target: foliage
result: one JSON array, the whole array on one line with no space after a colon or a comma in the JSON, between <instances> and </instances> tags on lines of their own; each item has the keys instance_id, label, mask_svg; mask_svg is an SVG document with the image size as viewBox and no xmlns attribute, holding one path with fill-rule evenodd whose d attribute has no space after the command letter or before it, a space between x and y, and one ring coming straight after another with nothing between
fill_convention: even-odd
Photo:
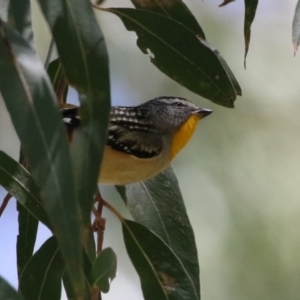
<instances>
[{"instance_id":1,"label":"foliage","mask_svg":"<svg viewBox=\"0 0 300 300\"><path fill-rule=\"evenodd\" d=\"M0 89L22 146L21 151L25 158L17 162L4 153L0 151L0 184L18 201L19 221L19 235L17 247L17 259L19 274L19 292L14 291L1 277L0 282L0 298L23 299L60 299L62 281L70 299L100 299L101 293L109 292L110 284L116 274L117 257L111 248L97 250L90 230L91 224L90 216L105 142L110 105L109 65L104 36L96 21L92 7L88 1L39 0L40 7L49 25L59 55L59 59L43 66L34 49L33 33L30 24L30 1L16 0L5 8L9 17L2 16L0 23ZM135 221L126 220L107 203L103 204L117 215L122 224L124 240L129 256L139 275L145 299L200 299L200 287L198 257L193 231L187 215L177 179L171 167L155 178L123 187L116 187L126 204ZM209 44L201 27L187 6L181 1L169 1L158 6L155 1L140 1L134 0L135 9L94 7L100 10L102 14L109 12L120 18L127 30L136 32L138 46L143 53L150 55L151 61L158 69L181 85L197 94L225 107L233 107L236 96L241 95L241 89L231 70L218 51ZM83 124L69 144L57 103L63 103L66 98L68 83L78 91ZM245 1L245 60L249 48L251 28L259 1ZM54 235L44 243L37 252L33 253L38 222L46 224ZM298 18L295 14L293 39L296 49L299 43ZM222 6L232 2L224 0Z\"/></svg>"}]
</instances>

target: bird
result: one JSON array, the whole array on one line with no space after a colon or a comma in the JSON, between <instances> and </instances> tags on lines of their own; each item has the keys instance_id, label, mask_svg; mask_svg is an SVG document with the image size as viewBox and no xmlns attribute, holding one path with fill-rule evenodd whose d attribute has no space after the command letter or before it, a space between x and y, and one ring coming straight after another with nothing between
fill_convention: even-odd
<instances>
[{"instance_id":1,"label":"bird","mask_svg":"<svg viewBox=\"0 0 300 300\"><path fill-rule=\"evenodd\" d=\"M148 101L137 106L112 106L110 113L110 118L108 127L107 140L105 148L98 182L105 184L117 185L121 186L149 179L154 177L168 167L173 159L184 147L192 136L199 121L212 113L212 110L198 107L190 101L184 98L171 96L163 96ZM78 106L68 105L61 110L63 120L69 132L75 130L80 126L80 118Z\"/></svg>"}]
</instances>

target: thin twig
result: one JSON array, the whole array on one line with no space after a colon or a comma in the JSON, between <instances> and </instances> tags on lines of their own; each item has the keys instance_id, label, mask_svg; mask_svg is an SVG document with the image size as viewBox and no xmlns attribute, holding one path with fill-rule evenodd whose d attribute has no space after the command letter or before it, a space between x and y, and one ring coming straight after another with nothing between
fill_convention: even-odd
<instances>
[{"instance_id":1,"label":"thin twig","mask_svg":"<svg viewBox=\"0 0 300 300\"><path fill-rule=\"evenodd\" d=\"M4 211L9 201L12 197L13 196L9 193L7 193L7 194L3 200L3 201L0 207L0 216L1 218L2 214Z\"/></svg>"},{"instance_id":2,"label":"thin twig","mask_svg":"<svg viewBox=\"0 0 300 300\"><path fill-rule=\"evenodd\" d=\"M96 202L98 203L97 208L93 207L93 212L95 216L95 220L93 224L93 230L97 232L97 248L96 250L98 255L101 251L102 251L105 226L105 220L102 216L102 213L104 200L101 195L99 189L96 193L95 198ZM92 300L101 300L101 294L100 290L96 287L94 285L92 293Z\"/></svg>"}]
</instances>

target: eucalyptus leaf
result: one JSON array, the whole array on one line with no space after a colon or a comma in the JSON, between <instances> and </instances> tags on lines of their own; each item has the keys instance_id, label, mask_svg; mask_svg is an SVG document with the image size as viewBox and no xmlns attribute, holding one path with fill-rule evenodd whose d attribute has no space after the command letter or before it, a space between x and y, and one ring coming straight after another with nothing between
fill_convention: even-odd
<instances>
[{"instance_id":1,"label":"eucalyptus leaf","mask_svg":"<svg viewBox=\"0 0 300 300\"><path fill-rule=\"evenodd\" d=\"M17 269L19 278L24 268L28 261L32 256L37 235L38 225L38 220L24 207L19 203L17 203L18 217L19 229L19 233L17 237Z\"/></svg>"},{"instance_id":2,"label":"eucalyptus leaf","mask_svg":"<svg viewBox=\"0 0 300 300\"><path fill-rule=\"evenodd\" d=\"M122 221L123 235L127 251L132 262L140 278L143 292L145 300L199 300L200 298L191 278L182 263L175 254L164 241L155 234L142 225L128 220L123 219Z\"/></svg>"},{"instance_id":3,"label":"eucalyptus leaf","mask_svg":"<svg viewBox=\"0 0 300 300\"><path fill-rule=\"evenodd\" d=\"M292 27L292 39L294 47L294 55L295 55L298 49L300 42L300 0L298 0L294 15L294 17Z\"/></svg>"},{"instance_id":4,"label":"eucalyptus leaf","mask_svg":"<svg viewBox=\"0 0 300 300\"><path fill-rule=\"evenodd\" d=\"M61 258L56 238L53 236L48 239L32 257L29 261L21 275L19 287L23 296L27 300L60 300L61 294L61 280L65 267Z\"/></svg>"},{"instance_id":5,"label":"eucalyptus leaf","mask_svg":"<svg viewBox=\"0 0 300 300\"><path fill-rule=\"evenodd\" d=\"M253 21L255 17L256 11L258 4L258 0L245 0L245 10L244 29L245 46L244 65L246 69L246 58L248 53L251 35L251 26Z\"/></svg>"},{"instance_id":6,"label":"eucalyptus leaf","mask_svg":"<svg viewBox=\"0 0 300 300\"><path fill-rule=\"evenodd\" d=\"M92 270L92 265L90 260L88 256L85 251L83 251L84 271L85 286L85 290L84 299L92 299L92 285L93 285L91 276ZM64 286L68 299L69 300L75 300L76 298L76 293L75 295L72 287L72 283L67 272L64 272L63 277L63 282Z\"/></svg>"},{"instance_id":7,"label":"eucalyptus leaf","mask_svg":"<svg viewBox=\"0 0 300 300\"><path fill-rule=\"evenodd\" d=\"M236 0L223 0L223 2L218 6L220 7L224 6Z\"/></svg>"},{"instance_id":8,"label":"eucalyptus leaf","mask_svg":"<svg viewBox=\"0 0 300 300\"><path fill-rule=\"evenodd\" d=\"M10 11L11 23L13 23L14 24L16 28L26 41L30 44L33 49L34 47L34 37L32 28L31 11L31 4L30 0L14 0L10 1Z\"/></svg>"},{"instance_id":9,"label":"eucalyptus leaf","mask_svg":"<svg viewBox=\"0 0 300 300\"><path fill-rule=\"evenodd\" d=\"M163 72L177 82L195 93L208 99L220 105L228 107L233 107L237 95L240 95L240 90L236 90L235 87L215 52L205 45L197 35L180 23L163 15L141 9L119 8L103 9L104 10L116 14L123 22L127 30L136 32L138 37L137 44L143 53L148 53L153 64Z\"/></svg>"},{"instance_id":10,"label":"eucalyptus leaf","mask_svg":"<svg viewBox=\"0 0 300 300\"><path fill-rule=\"evenodd\" d=\"M90 213L93 202L93 196L96 190L101 161L104 147L106 145L107 131L107 127L110 109L110 88L108 64L108 56L103 35L100 29L91 6L90 1L86 0L75 0L71 1L63 0L39 0L42 11L49 25L53 35L59 56L66 76L70 85L78 91L81 104L81 121L82 127L74 133L71 148L74 171L77 193L80 200L84 223L87 229L90 223Z\"/></svg>"},{"instance_id":11,"label":"eucalyptus leaf","mask_svg":"<svg viewBox=\"0 0 300 300\"><path fill-rule=\"evenodd\" d=\"M99 253L95 260L93 264L92 274L94 285L98 287L99 288L101 292L106 293L109 291L111 281L116 277L117 265L117 259L116 255L112 249L110 248L106 248Z\"/></svg>"},{"instance_id":12,"label":"eucalyptus leaf","mask_svg":"<svg viewBox=\"0 0 300 300\"><path fill-rule=\"evenodd\" d=\"M50 223L39 194L40 194L40 190L36 185L30 173L19 163L2 151L0 151L0 183L11 195L17 199L19 203L25 207L35 218L43 223L50 228Z\"/></svg>"},{"instance_id":13,"label":"eucalyptus leaf","mask_svg":"<svg viewBox=\"0 0 300 300\"><path fill-rule=\"evenodd\" d=\"M7 300L23 300L23 297L7 282L4 278L0 276L0 299Z\"/></svg>"},{"instance_id":14,"label":"eucalyptus leaf","mask_svg":"<svg viewBox=\"0 0 300 300\"><path fill-rule=\"evenodd\" d=\"M146 1L140 0L130 0L135 6L137 8L144 9L158 13L162 14L180 23L188 28L197 35L203 39L205 39L205 35L202 29L194 16L187 6L183 1L179 0L172 0L164 1L150 0Z\"/></svg>"},{"instance_id":15,"label":"eucalyptus leaf","mask_svg":"<svg viewBox=\"0 0 300 300\"><path fill-rule=\"evenodd\" d=\"M172 250L181 261L184 267L192 280L197 292L198 297L200 298L200 290L199 267L197 251L194 233L189 220L176 176L171 166L154 178L144 181L116 188L125 202L134 220L145 226L159 236Z\"/></svg>"},{"instance_id":16,"label":"eucalyptus leaf","mask_svg":"<svg viewBox=\"0 0 300 300\"><path fill-rule=\"evenodd\" d=\"M48 74L53 86L60 104L66 103L67 96L68 92L68 84L67 79L64 73L61 62L59 58L57 58L50 63L47 69Z\"/></svg>"},{"instance_id":17,"label":"eucalyptus leaf","mask_svg":"<svg viewBox=\"0 0 300 300\"><path fill-rule=\"evenodd\" d=\"M73 170L66 133L57 104L57 100L50 82L42 64L30 46L16 31L1 21L0 28L0 89L11 117L14 126L22 145L22 149L31 169L33 178L40 189L40 194L52 226L60 244L60 248L72 280L73 286L79 297L83 292L84 282L81 271L82 266L80 232L80 214L78 202L75 192Z\"/></svg>"},{"instance_id":18,"label":"eucalyptus leaf","mask_svg":"<svg viewBox=\"0 0 300 300\"><path fill-rule=\"evenodd\" d=\"M10 0L1 0L0 3L0 18L5 21L7 21L8 17L9 13L8 15Z\"/></svg>"}]
</instances>

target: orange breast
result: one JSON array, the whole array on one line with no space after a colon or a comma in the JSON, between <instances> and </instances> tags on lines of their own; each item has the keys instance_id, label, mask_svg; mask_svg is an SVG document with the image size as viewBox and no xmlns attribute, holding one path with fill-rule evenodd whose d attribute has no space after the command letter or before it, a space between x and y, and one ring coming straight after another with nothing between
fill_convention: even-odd
<instances>
[{"instance_id":1,"label":"orange breast","mask_svg":"<svg viewBox=\"0 0 300 300\"><path fill-rule=\"evenodd\" d=\"M179 129L177 133L175 134L172 145L171 150L171 159L173 159L177 154L186 144L189 140L193 134L200 118L199 117L198 115L192 115Z\"/></svg>"}]
</instances>

